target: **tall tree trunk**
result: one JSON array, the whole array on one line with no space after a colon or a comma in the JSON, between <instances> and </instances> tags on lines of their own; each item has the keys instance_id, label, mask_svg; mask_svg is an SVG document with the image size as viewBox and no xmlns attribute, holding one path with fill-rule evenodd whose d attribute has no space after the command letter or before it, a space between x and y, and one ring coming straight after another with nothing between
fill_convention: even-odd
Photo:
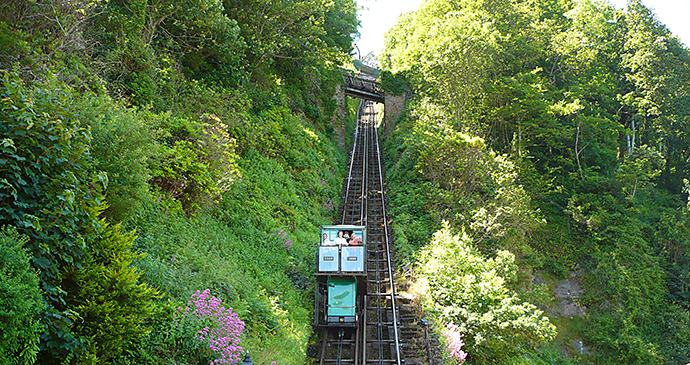
<instances>
[{"instance_id":1,"label":"tall tree trunk","mask_svg":"<svg viewBox=\"0 0 690 365\"><path fill-rule=\"evenodd\" d=\"M633 152L635 147L636 126L636 124L634 118L631 122L631 127L632 133L629 138L629 146L628 155L632 155Z\"/></svg>"},{"instance_id":2,"label":"tall tree trunk","mask_svg":"<svg viewBox=\"0 0 690 365\"><path fill-rule=\"evenodd\" d=\"M579 138L581 130L582 122L580 119L578 122L576 133L575 147L575 151L576 161L577 161L579 174L581 179L584 180L582 170L580 159L580 154L584 148L581 151L578 147L579 143Z\"/></svg>"}]
</instances>

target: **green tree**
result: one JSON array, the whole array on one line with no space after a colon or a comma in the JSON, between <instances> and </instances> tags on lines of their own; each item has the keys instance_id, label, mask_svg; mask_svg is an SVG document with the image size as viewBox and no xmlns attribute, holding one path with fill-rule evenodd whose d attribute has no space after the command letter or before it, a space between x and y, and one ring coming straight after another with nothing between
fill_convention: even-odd
<instances>
[{"instance_id":1,"label":"green tree","mask_svg":"<svg viewBox=\"0 0 690 365\"><path fill-rule=\"evenodd\" d=\"M688 167L686 160L682 156L687 154L687 117L690 113L690 104L685 96L690 90L690 55L687 49L656 17L654 13L635 0L630 2L623 20L627 30L624 46L621 53L621 62L628 87L619 97L627 115L626 125L628 132L626 147L628 154L632 154L635 147L643 145L656 146L664 155L666 163L662 172L665 185L677 193L682 190L681 181L687 175Z\"/></svg>"},{"instance_id":2,"label":"green tree","mask_svg":"<svg viewBox=\"0 0 690 365\"><path fill-rule=\"evenodd\" d=\"M103 215L111 221L120 222L125 220L141 207L142 203L151 197L149 182L152 177L151 164L159 152L159 140L161 132L156 129L157 117L149 111L126 108L108 97L99 97L85 96L78 99L71 108L84 126L90 127L92 138L90 150L94 160L94 169L107 173L108 185L105 195L108 206Z\"/></svg>"},{"instance_id":3,"label":"green tree","mask_svg":"<svg viewBox=\"0 0 690 365\"><path fill-rule=\"evenodd\" d=\"M0 167L0 225L15 225L19 232L29 237L27 248L31 255L33 268L40 270L41 287L46 306L39 319L46 330L42 337L39 361L45 363L68 361L95 361L102 355L98 349L122 345L114 343L107 344L109 338L89 335L101 322L84 317L89 303L103 302L102 298L95 300L83 294L83 290L102 288L90 294L128 298L122 307L110 314L114 323L122 320L129 325L118 328L117 333L125 339L140 333L138 326L147 315L146 306L154 294L151 290L134 284L137 277L129 266L133 257L129 247L133 238L120 235L117 227L109 230L97 219L105 201L103 194L107 186L107 175L94 171L90 150L91 135L68 110L70 94L51 85L37 85L29 88L21 82L16 74L4 72L0 86L1 105L0 110L0 150L3 163ZM89 277L88 269L99 270L95 262L100 264L101 275ZM72 279L74 272L85 273L81 279ZM130 321L124 319L136 312Z\"/></svg>"},{"instance_id":4,"label":"green tree","mask_svg":"<svg viewBox=\"0 0 690 365\"><path fill-rule=\"evenodd\" d=\"M493 258L488 259L479 253L467 234L453 235L446 223L443 229L435 233L429 245L420 251L418 269L423 278L427 300L426 307L442 321L455 324L463 335L470 361L475 364L493 364L513 358L540 344L546 343L556 336L556 328L543 313L532 304L521 301L517 295L509 290L516 282L518 269L514 255L507 251L499 250Z\"/></svg>"},{"instance_id":5,"label":"green tree","mask_svg":"<svg viewBox=\"0 0 690 365\"><path fill-rule=\"evenodd\" d=\"M624 184L623 191L629 195L630 199L634 199L638 188L643 188L654 181L654 179L660 175L665 161L660 153L645 145L635 148L633 153L622 163L616 173L616 177Z\"/></svg>"},{"instance_id":6,"label":"green tree","mask_svg":"<svg viewBox=\"0 0 690 365\"><path fill-rule=\"evenodd\" d=\"M138 281L141 274L133 265L133 261L143 256L132 251L132 245L135 238L134 233L122 233L120 225L110 226L104 221L100 221L97 237L89 246L87 259L78 265L70 265L62 269L63 287L70 295L66 300L68 306L79 314L80 319L74 326L73 331L86 340L86 350L80 354L79 364L95 364L108 362L146 331L141 325L153 312L153 304L151 300L157 296L157 291Z\"/></svg>"},{"instance_id":7,"label":"green tree","mask_svg":"<svg viewBox=\"0 0 690 365\"><path fill-rule=\"evenodd\" d=\"M386 70L407 74L414 93L387 144L392 209L399 225L396 234L405 257L416 257L408 251L425 243L441 217L449 219L451 226L462 229L484 254L505 247L516 251L525 266L535 265L561 276L579 264L583 269L586 290L594 293L585 299L590 315L583 341L596 347L595 361L606 363L673 363L686 357L684 336L669 336L667 328L683 328L687 317L685 271L688 260L684 250L688 235L683 211L682 182L687 174L687 96L690 54L640 1L633 1L622 11L604 2L591 0L571 1L434 0L425 2L420 10L400 16L399 23L388 32L381 62ZM474 148L468 142L476 135L482 138L486 147ZM541 227L535 222L535 204L547 222ZM450 128L468 133L465 138L453 138ZM508 154L505 159L492 157L490 150Z\"/></svg>"}]
</instances>

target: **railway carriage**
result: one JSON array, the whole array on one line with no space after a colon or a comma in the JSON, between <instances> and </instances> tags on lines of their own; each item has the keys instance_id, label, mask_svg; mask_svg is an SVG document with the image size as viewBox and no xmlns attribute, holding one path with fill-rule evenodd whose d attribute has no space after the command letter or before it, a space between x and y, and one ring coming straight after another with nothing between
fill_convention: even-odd
<instances>
[{"instance_id":1,"label":"railway carriage","mask_svg":"<svg viewBox=\"0 0 690 365\"><path fill-rule=\"evenodd\" d=\"M356 327L359 321L363 297L366 293L366 230L364 226L344 225L321 226L321 241L318 248L316 278L315 309L315 327Z\"/></svg>"}]
</instances>

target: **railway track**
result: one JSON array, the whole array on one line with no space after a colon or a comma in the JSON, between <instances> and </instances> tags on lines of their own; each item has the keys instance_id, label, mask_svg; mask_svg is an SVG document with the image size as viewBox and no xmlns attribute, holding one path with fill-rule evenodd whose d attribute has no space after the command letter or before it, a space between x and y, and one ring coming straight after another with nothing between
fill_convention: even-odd
<instances>
[{"instance_id":1,"label":"railway track","mask_svg":"<svg viewBox=\"0 0 690 365\"><path fill-rule=\"evenodd\" d=\"M362 309L359 324L356 328L326 328L320 335L319 364L349 364L360 365L375 364L384 365L391 364L400 365L404 363L400 330L400 321L397 307L392 263L390 235L386 213L382 167L376 121L376 113L372 101L362 101L358 113L358 119L348 172L344 182L343 197L340 210L341 224L359 225L366 226L367 236L367 294L356 304Z\"/></svg>"}]
</instances>

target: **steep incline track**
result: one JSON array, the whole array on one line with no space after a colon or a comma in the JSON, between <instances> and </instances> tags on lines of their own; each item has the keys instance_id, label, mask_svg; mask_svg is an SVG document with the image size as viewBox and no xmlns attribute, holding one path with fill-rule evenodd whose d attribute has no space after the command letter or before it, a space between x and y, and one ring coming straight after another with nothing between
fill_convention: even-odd
<instances>
[{"instance_id":1,"label":"steep incline track","mask_svg":"<svg viewBox=\"0 0 690 365\"><path fill-rule=\"evenodd\" d=\"M363 101L358 111L358 120L348 174L344 182L340 224L363 225L367 228L367 294L358 305L362 310L359 325L356 329L329 329L321 333L320 365L331 364L353 364L357 365L376 364L402 364L401 342L399 335L399 321L397 312L389 232L385 206L383 176L379 142L376 124L376 111L371 101Z\"/></svg>"}]
</instances>

